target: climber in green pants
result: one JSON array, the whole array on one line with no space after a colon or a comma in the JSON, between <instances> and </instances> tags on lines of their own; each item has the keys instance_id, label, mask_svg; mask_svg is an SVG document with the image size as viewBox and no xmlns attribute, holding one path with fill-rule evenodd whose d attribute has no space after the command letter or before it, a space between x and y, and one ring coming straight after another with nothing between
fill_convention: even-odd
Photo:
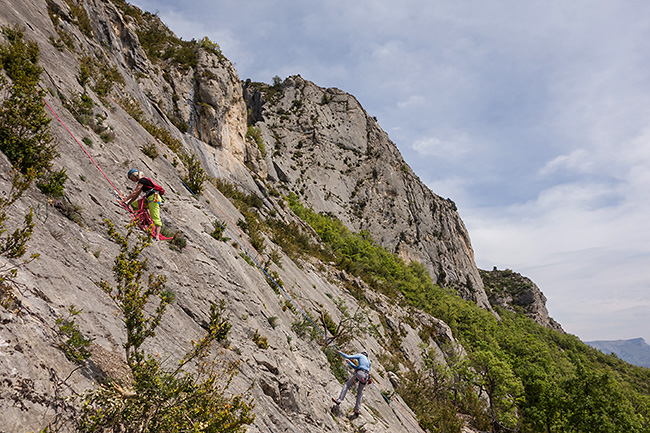
<instances>
[{"instance_id":1,"label":"climber in green pants","mask_svg":"<svg viewBox=\"0 0 650 433\"><path fill-rule=\"evenodd\" d=\"M162 223L160 216L160 205L162 201L161 195L164 194L164 189L156 184L150 179L146 177L137 169L130 169L127 176L130 180L137 183L136 188L120 203L124 204L130 204L136 211L139 208L137 199L141 193L144 195L143 199L147 201L147 205L150 216L153 222L153 226L152 235L155 240L159 240Z\"/></svg>"}]
</instances>

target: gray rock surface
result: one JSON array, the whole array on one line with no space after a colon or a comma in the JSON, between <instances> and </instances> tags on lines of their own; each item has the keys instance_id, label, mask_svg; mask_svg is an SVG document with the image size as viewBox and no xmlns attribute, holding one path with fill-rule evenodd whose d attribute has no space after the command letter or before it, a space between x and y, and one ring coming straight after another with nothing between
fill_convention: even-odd
<instances>
[{"instance_id":1,"label":"gray rock surface","mask_svg":"<svg viewBox=\"0 0 650 433\"><path fill-rule=\"evenodd\" d=\"M95 284L101 280L113 281L112 269L117 247L107 238L104 217L123 228L130 218L115 203L111 181L123 195L133 186L124 176L130 167L139 167L167 189L162 215L165 226L184 235L188 247L177 252L161 241L144 250L152 271L167 276L167 287L176 294L156 336L145 347L151 353L159 353L172 363L202 334L211 302L224 300L232 327L227 344L220 348L222 358L242 361L232 391L241 393L252 386L257 418L249 432L412 432L413 413L396 394L389 407L379 391L393 393L409 370L423 367L422 348L430 348L443 365L450 356L465 355L448 325L433 316L400 306L397 301L373 292L364 282L313 258L292 259L264 233L267 248L259 254L237 224L245 215L209 182L198 201L179 180L188 170L169 145L158 143L161 157L152 160L140 150L145 143L157 141L121 107L138 105L143 120L163 130L189 154L196 155L208 174L261 198L260 216L297 224L317 244L317 236L292 214L282 197L270 192L296 193L305 205L336 216L354 231L367 230L378 243L406 260L423 263L438 284L455 288L461 296L490 311L495 304L527 315L542 325L561 330L545 308L546 299L534 283L522 276L515 285L488 284L476 267L469 235L453 202L430 191L406 164L394 143L353 96L334 88L324 89L296 75L274 85L241 82L233 65L216 50L199 50L195 63L182 64L172 59L152 60L140 40L143 31L159 26L164 35L176 38L154 15L143 20L106 0L70 0L88 12L93 34L90 38L78 28L67 0L1 1L0 25L24 25L26 36L40 44L43 95L69 131L55 119L50 126L58 141L60 154L53 166L67 170L66 198L59 204L32 188L12 209L12 225L32 207L38 223L28 249L41 258L20 269L16 303L0 311L0 432L37 431L76 412L75 400L64 399L91 389L107 377L126 387L130 378L123 351L124 331L111 300ZM352 407L351 398L333 412L330 398L341 390L319 341L302 335L295 325L304 320L301 310L316 318L325 311L336 322L348 312L361 312L373 330L357 330L345 351L368 350L373 361L374 386L367 389L360 418L346 418ZM90 359L82 368L70 361L59 347L62 340L55 321L66 316L70 304L83 311L76 320L85 337L93 339ZM83 88L79 79L81 61L86 58L116 70L125 82L115 81L109 98L100 98L92 89L96 76ZM94 102L93 115L115 139L102 140L95 124L81 123L64 106L86 90ZM253 260L276 272L290 297L272 290L262 270L250 264ZM0 192L9 190L10 163L0 154ZM218 241L210 235L215 220L226 222L228 241ZM78 209L80 220L75 223L58 212L62 205ZM256 333L268 339L269 347L261 350L252 340ZM53 43L63 33L71 37L72 49ZM263 147L247 133L249 126L260 131ZM400 335L399 349L386 347L392 335ZM103 175L80 147L80 142L103 171ZM271 250L277 253L275 262L268 259Z\"/></svg>"},{"instance_id":2,"label":"gray rock surface","mask_svg":"<svg viewBox=\"0 0 650 433\"><path fill-rule=\"evenodd\" d=\"M387 354L388 323L406 336L400 350L412 365L422 365L419 331L425 326L436 326L443 340L456 343L447 325L421 312L415 317L392 301L356 282L373 302L361 305L349 292L349 282L356 280L324 263L307 260L294 261L277 248L280 265L269 262L297 304L315 317L323 310L338 321L346 308L353 312L362 308L376 332L359 332L345 350L367 349L374 363L374 386L366 391L360 418L346 418L352 406L348 400L332 415L330 398L341 390L319 342L299 335L292 327L304 317L287 306L287 298L271 289L263 272L243 257L245 252L260 263L268 259L251 249L249 239L235 225L244 215L210 183L198 202L179 181L185 170L182 163L172 166L173 152L162 145L159 159L148 158L139 148L153 139L137 122L110 101L88 91L94 103L93 116L98 116L115 138L104 142L90 125L79 123L62 103L84 91L78 80L80 60L84 55L117 69L125 84L115 83L110 99L138 103L146 120L171 132L187 152L196 153L209 173L262 196L266 179L284 170L292 183L298 179L285 159L264 159L258 146L246 139L246 107L236 71L224 57L203 52L191 71L169 62L151 63L138 40L138 23L107 1L89 0L81 3L90 16L94 37L86 37L72 21L68 4L61 0L48 1L61 18L52 22L45 0L30 0L2 3L0 25L24 24L26 37L40 44L44 97L64 124L54 120L51 125L61 156L54 161L55 170L64 166L68 175L64 205L78 208L79 222L68 219L57 210L58 205L33 187L12 209L11 227L32 207L38 221L28 249L41 257L19 270L15 304L10 309L0 308L0 432L37 431L74 414L77 407L68 397L81 394L108 376L119 385L130 382L123 349L125 334L112 302L96 283L103 280L113 281L112 268L117 246L109 240L103 221L105 217L124 228L130 217L116 204L110 181L124 195L132 185L124 176L129 168L138 167L167 189L162 215L164 226L183 233L188 246L179 252L158 241L144 251L151 271L167 276L167 287L177 295L155 336L145 346L149 353L159 354L173 364L202 333L211 302L225 301L232 329L221 357L241 360L240 373L232 384L232 392L243 392L251 386L257 417L249 432L412 432L413 414L397 395L392 398L399 411L388 405L379 391L393 392L406 366L388 371L380 360ZM432 213L424 218L439 221L448 241L438 248L411 234L409 248L385 231L382 241L408 259L433 257L416 251L435 250L449 281L473 278L470 241L455 211ZM351 214L339 213L353 228L376 228L381 218L400 219L400 231L408 226L401 218L421 204L400 205L406 187L414 201L426 196L440 208L451 209L451 203L436 198L409 173L375 162L381 180L367 198L374 203L391 202L403 212L381 216L378 208L373 211L370 225L354 225ZM366 135L383 136L374 122L367 131L351 128L355 122L368 123L367 115L348 94L330 90L338 110L351 103L340 115L347 122L331 140L346 141L344 154L367 151ZM90 360L81 368L69 360L59 347L62 340L56 320L66 317L70 304L83 311L75 319L85 338L93 338ZM296 221L281 199L264 195L262 213L274 213L288 221ZM229 242L219 241L210 236L215 219L227 221ZM10 163L0 154L0 191L9 190ZM54 24L72 38L74 49L58 48L50 41L60 36ZM400 159L395 147L375 137L376 151L389 152L396 164ZM332 184L341 198L350 199L349 176ZM462 253L447 259L443 252L451 250L454 233L461 234ZM251 339L256 332L267 338L270 347L261 350ZM317 198L314 192L308 197L319 210L328 210ZM180 132L169 119L188 125L187 133ZM103 171L103 175L80 147L83 139L89 155ZM445 348L436 348L443 363Z\"/></svg>"},{"instance_id":3,"label":"gray rock surface","mask_svg":"<svg viewBox=\"0 0 650 433\"><path fill-rule=\"evenodd\" d=\"M437 284L455 287L463 298L474 301L483 308L491 309L476 266L469 235L452 200L439 197L426 187L404 161L396 146L353 96L334 88L324 89L298 76L293 76L273 86L247 82L244 87L244 94L253 117L252 124L261 130L266 146L266 160L269 179L278 189L298 192L303 200L319 212L332 213L356 231L367 230L379 244L396 253L407 262L416 261L424 264Z\"/></svg>"}]
</instances>

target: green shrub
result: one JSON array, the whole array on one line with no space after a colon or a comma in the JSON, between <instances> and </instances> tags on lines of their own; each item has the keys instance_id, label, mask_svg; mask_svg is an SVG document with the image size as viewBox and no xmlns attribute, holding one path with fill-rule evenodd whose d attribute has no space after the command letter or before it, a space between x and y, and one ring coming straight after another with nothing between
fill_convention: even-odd
<instances>
[{"instance_id":1,"label":"green shrub","mask_svg":"<svg viewBox=\"0 0 650 433\"><path fill-rule=\"evenodd\" d=\"M41 191L42 193L55 198L62 198L64 195L65 182L69 179L65 168L60 169L60 170L48 173L37 182L37 186Z\"/></svg>"},{"instance_id":2,"label":"green shrub","mask_svg":"<svg viewBox=\"0 0 650 433\"><path fill-rule=\"evenodd\" d=\"M215 42L212 41L206 36L199 41L199 46L208 52L209 52L216 55L220 58L218 59L223 59L224 57L221 50L220 46Z\"/></svg>"},{"instance_id":3,"label":"green shrub","mask_svg":"<svg viewBox=\"0 0 650 433\"><path fill-rule=\"evenodd\" d=\"M252 126L248 126L246 135L246 139L250 141L256 145L264 159L266 156L266 152L265 145L262 139L261 134L261 130L251 125Z\"/></svg>"},{"instance_id":4,"label":"green shrub","mask_svg":"<svg viewBox=\"0 0 650 433\"><path fill-rule=\"evenodd\" d=\"M84 56L80 62L80 72L78 76L79 83L84 87L91 77L94 83L91 87L99 97L104 97L108 95L115 84L125 85L124 77L121 75L116 66L110 66L105 60L101 60L88 56Z\"/></svg>"},{"instance_id":5,"label":"green shrub","mask_svg":"<svg viewBox=\"0 0 650 433\"><path fill-rule=\"evenodd\" d=\"M267 349L269 346L267 338L260 335L258 330L256 330L256 331L252 338L253 342L260 348L263 349Z\"/></svg>"},{"instance_id":6,"label":"green shrub","mask_svg":"<svg viewBox=\"0 0 650 433\"><path fill-rule=\"evenodd\" d=\"M83 219L81 213L82 208L79 206L72 203L64 196L61 198L56 198L52 200L52 205L64 216L82 227L84 226Z\"/></svg>"},{"instance_id":7,"label":"green shrub","mask_svg":"<svg viewBox=\"0 0 650 433\"><path fill-rule=\"evenodd\" d=\"M341 359L341 357L338 353L338 351L329 346L324 346L323 351L326 356L332 372L333 374L340 383L345 383L347 380L349 375L344 364Z\"/></svg>"},{"instance_id":8,"label":"green shrub","mask_svg":"<svg viewBox=\"0 0 650 433\"><path fill-rule=\"evenodd\" d=\"M147 156L152 159L156 159L159 155L159 153L156 144L148 140L147 140L145 144L140 147L141 151Z\"/></svg>"},{"instance_id":9,"label":"green shrub","mask_svg":"<svg viewBox=\"0 0 650 433\"><path fill-rule=\"evenodd\" d=\"M181 251L186 248L187 242L182 232L178 231L173 231L166 227L167 226L162 226L161 229L160 234L165 237L170 238L169 245L170 249L177 251Z\"/></svg>"},{"instance_id":10,"label":"green shrub","mask_svg":"<svg viewBox=\"0 0 650 433\"><path fill-rule=\"evenodd\" d=\"M219 240L223 240L223 234L226 228L226 223L224 222L218 221L214 221L213 224L213 231L211 232L211 236L216 239Z\"/></svg>"},{"instance_id":11,"label":"green shrub","mask_svg":"<svg viewBox=\"0 0 650 433\"><path fill-rule=\"evenodd\" d=\"M183 177L183 181L189 190L199 196L203 191L203 185L210 178L204 170L200 161L194 154L188 155L184 153L181 156L182 161L187 170L187 174Z\"/></svg>"},{"instance_id":12,"label":"green shrub","mask_svg":"<svg viewBox=\"0 0 650 433\"><path fill-rule=\"evenodd\" d=\"M68 99L63 94L59 94L62 104L73 116L80 124L92 126L94 122L92 113L94 104L92 98L86 93L72 93Z\"/></svg>"},{"instance_id":13,"label":"green shrub","mask_svg":"<svg viewBox=\"0 0 650 433\"><path fill-rule=\"evenodd\" d=\"M30 258L19 262L15 261L27 253L27 243L31 238L35 226L32 208L24 217L24 223L12 232L7 234L6 224L12 212L13 205L24 193L29 187L33 179L30 175L24 176L15 170L12 177L12 188L7 194L0 196L0 256L13 260L15 264L11 267L0 267L0 304L9 311L17 314L21 304L14 294L14 289L20 284L15 280L19 269L38 257L38 254L32 254Z\"/></svg>"},{"instance_id":14,"label":"green shrub","mask_svg":"<svg viewBox=\"0 0 650 433\"><path fill-rule=\"evenodd\" d=\"M246 194L238 189L237 186L225 180L221 179L213 178L212 182L215 186L225 197L229 198L238 209L243 212L248 210L250 208L254 208L259 209L263 207L263 202L261 198L254 194Z\"/></svg>"},{"instance_id":15,"label":"green shrub","mask_svg":"<svg viewBox=\"0 0 650 433\"><path fill-rule=\"evenodd\" d=\"M24 41L24 30L17 26L13 27L2 26L2 33L8 42L0 45L0 62L11 82L7 83L4 76L0 74L0 87L9 91L0 96L5 98L0 101L0 149L9 159L24 174L31 170L35 176L39 176L51 169L51 162L57 155L56 144L49 127L50 119L44 109L44 104L37 90L38 83L42 69L38 65L39 49L35 41Z\"/></svg>"},{"instance_id":16,"label":"green shrub","mask_svg":"<svg viewBox=\"0 0 650 433\"><path fill-rule=\"evenodd\" d=\"M263 234L264 226L252 212L243 212L244 220L240 220L236 223L244 232L248 234L251 245L257 252L262 253L265 248L265 239Z\"/></svg>"},{"instance_id":17,"label":"green shrub","mask_svg":"<svg viewBox=\"0 0 650 433\"><path fill-rule=\"evenodd\" d=\"M173 299L173 295L165 289L165 276L149 274L147 286L141 285L147 271L147 260L140 260L140 255L150 242L147 236L141 236L133 247L128 239L133 233L134 225L129 225L127 235L123 237L107 219L109 237L121 248L115 259L114 273L116 286L103 281L97 283L114 303L123 322L126 333L125 351L127 363L132 373L133 381L122 386L109 383L84 394L82 412L77 422L77 431L83 433L111 431L173 432L190 431L203 431L217 433L244 433L245 426L254 422L253 401L249 392L230 395L229 387L238 370L238 362L231 363L209 357L214 343L226 340L231 325L223 313L225 304L211 304L207 331L201 340L192 343L192 347L171 370L166 370L159 359L143 350L143 343L155 334L166 308ZM155 297L158 306L150 305Z\"/></svg>"},{"instance_id":18,"label":"green shrub","mask_svg":"<svg viewBox=\"0 0 650 433\"><path fill-rule=\"evenodd\" d=\"M84 35L90 38L93 38L93 32L90 20L87 13L85 9L81 3L77 4L72 0L65 0L70 8L70 12L73 18L73 23L77 25Z\"/></svg>"},{"instance_id":19,"label":"green shrub","mask_svg":"<svg viewBox=\"0 0 650 433\"><path fill-rule=\"evenodd\" d=\"M66 339L59 346L70 360L76 363L81 364L90 357L90 352L87 350L94 339L88 339L83 336L79 326L76 322L76 316L80 314L83 310L77 310L73 305L69 305L67 317L59 317L56 321L59 335Z\"/></svg>"}]
</instances>

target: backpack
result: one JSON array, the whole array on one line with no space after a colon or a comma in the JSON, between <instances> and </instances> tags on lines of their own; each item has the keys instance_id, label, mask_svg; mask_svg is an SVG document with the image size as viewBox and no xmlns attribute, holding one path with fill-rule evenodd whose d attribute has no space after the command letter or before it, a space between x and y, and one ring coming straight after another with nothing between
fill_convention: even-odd
<instances>
[{"instance_id":1,"label":"backpack","mask_svg":"<svg viewBox=\"0 0 650 433\"><path fill-rule=\"evenodd\" d=\"M153 184L155 192L162 196L165 194L165 189L161 186L156 183L151 179L149 178L145 178L147 179Z\"/></svg>"}]
</instances>

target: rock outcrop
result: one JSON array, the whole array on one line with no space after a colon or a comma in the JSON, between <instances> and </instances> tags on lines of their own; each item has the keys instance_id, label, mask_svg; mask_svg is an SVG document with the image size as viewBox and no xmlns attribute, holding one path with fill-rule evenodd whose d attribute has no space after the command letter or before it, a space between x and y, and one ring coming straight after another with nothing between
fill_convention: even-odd
<instances>
[{"instance_id":1,"label":"rock outcrop","mask_svg":"<svg viewBox=\"0 0 650 433\"><path fill-rule=\"evenodd\" d=\"M429 190L412 171L388 136L353 96L335 88L323 89L297 75L271 86L247 82L243 93L250 108L252 126L260 129L266 148L266 163L269 180L280 190L298 192L301 198L317 211L335 215L356 231L368 231L378 243L409 262L413 260L424 264L437 284L455 287L461 296L485 308L491 309L475 262L469 235L452 201L438 196Z\"/></svg>"},{"instance_id":2,"label":"rock outcrop","mask_svg":"<svg viewBox=\"0 0 650 433\"><path fill-rule=\"evenodd\" d=\"M289 257L264 234L273 262L252 249L249 237L237 227L246 217L212 184L206 183L200 202L187 191L180 178L189 170L180 154L195 155L209 173L260 198L259 214L302 226L280 197L268 195L268 177L296 188L297 177L287 158L267 157L259 146L246 138L247 118L242 86L232 65L208 42L190 62L176 56L169 30L162 30L163 45L144 47L141 38L158 25L156 16L146 15L124 2L56 0L5 2L0 12L0 25L25 25L25 37L39 44L43 96L60 119L50 124L60 155L54 162L55 169L65 168L68 178L63 200L53 200L32 187L11 210L10 230L32 207L37 223L28 248L41 257L20 269L12 299L3 289L0 311L0 391L1 431L40 431L52 423L69 432L79 403L73 398L108 378L119 386L130 383L124 352L125 332L114 304L96 283L113 280L113 260L119 250L106 233L105 218L122 228L130 219L116 201L113 185L123 193L132 186L124 174L133 166L152 176L167 189L162 215L164 227L182 233L187 246L173 249L160 241L143 251L152 272L165 275L176 300L167 311L155 336L146 344L147 353L162 354L172 366L203 332L210 304L224 300L232 327L221 357L242 362L230 390L239 393L251 388L257 419L248 432L358 431L395 433L412 431L414 415L394 391L404 372L422 365L421 330L434 329L438 338L425 341L445 362L445 351L461 349L446 324L424 313L412 314L384 296L372 292L363 282L314 259ZM367 198L372 204L368 223L359 224L337 198L339 209L326 207L313 188L304 202L322 211L333 209L355 229L373 229L385 244L407 259L424 260L447 273L440 281L479 284L471 268L471 247L466 233L450 202L435 197L401 166L399 154L373 120L365 132L340 129L338 139L350 159L371 150L375 168L378 180ZM372 357L375 386L365 392L362 416L353 419L342 415L352 409L348 401L333 416L330 397L341 389L321 344L296 329L308 313L315 317L326 312L333 321L341 321L347 311L359 312L374 330L355 330L346 350L367 349ZM80 368L61 349L63 338L57 320L68 318L70 305L81 311L75 320L84 337L92 340L89 359ZM417 214L409 226L407 213L419 213L419 206L428 206L426 219L439 221L443 244L424 244L408 227L419 227ZM355 103L339 116L349 124L370 122L359 105L343 92L331 90L336 108ZM256 261L265 264L304 310L289 308L292 300L272 289ZM350 176L339 179L330 192L348 200L355 189ZM10 163L0 154L0 191L10 190ZM228 241L212 238L215 220L226 221ZM383 219L399 219L396 237L377 228ZM453 248L453 233L461 234L462 254L446 258L444 252ZM164 139L157 144L161 157L151 159L142 148L157 141L154 135ZM400 212L381 214L378 203L393 204ZM388 151L392 167L385 167L375 153ZM400 411L392 410L380 390L392 395L391 405L399 404ZM385 344L398 334L401 342L389 350ZM256 335L267 339L266 349L253 342ZM152 52L157 53L172 56L152 63ZM408 196L414 201L407 206L396 202ZM359 183L355 192L362 198L365 188ZM298 148L287 136L288 143L277 147ZM19 262L9 260L1 265L12 266ZM374 137L366 143L360 133ZM87 112L80 111L82 96ZM465 268L454 269L457 259ZM363 292L365 303L356 299Z\"/></svg>"},{"instance_id":3,"label":"rock outcrop","mask_svg":"<svg viewBox=\"0 0 650 433\"><path fill-rule=\"evenodd\" d=\"M546 327L557 331L564 332L560 324L549 316L546 306L547 299L536 284L528 278L520 274L508 269L504 270L498 270L495 268L491 271L479 271L482 277L489 297L490 303L494 306L502 307L513 312L524 314L539 324Z\"/></svg>"}]
</instances>

